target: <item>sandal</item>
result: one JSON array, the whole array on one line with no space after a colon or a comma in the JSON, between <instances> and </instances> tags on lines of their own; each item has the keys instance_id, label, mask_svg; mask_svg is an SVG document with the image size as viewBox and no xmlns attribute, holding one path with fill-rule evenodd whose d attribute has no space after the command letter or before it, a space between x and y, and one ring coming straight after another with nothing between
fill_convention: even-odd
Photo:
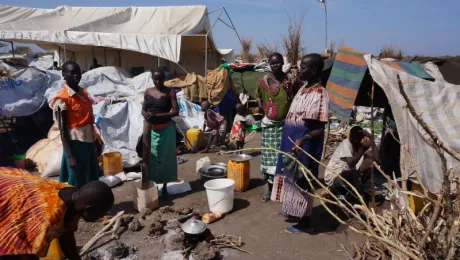
<instances>
[{"instance_id":1,"label":"sandal","mask_svg":"<svg viewBox=\"0 0 460 260\"><path fill-rule=\"evenodd\" d=\"M267 194L263 196L262 201L265 202L265 203L270 201L271 200L271 196Z\"/></svg>"},{"instance_id":2,"label":"sandal","mask_svg":"<svg viewBox=\"0 0 460 260\"><path fill-rule=\"evenodd\" d=\"M307 234L315 232L313 228L307 228L300 230L302 229L296 228L293 224L292 226L288 226L285 230L286 233L295 234Z\"/></svg>"},{"instance_id":3,"label":"sandal","mask_svg":"<svg viewBox=\"0 0 460 260\"><path fill-rule=\"evenodd\" d=\"M287 215L282 209L279 213L280 216L287 218L289 217L288 213Z\"/></svg>"}]
</instances>

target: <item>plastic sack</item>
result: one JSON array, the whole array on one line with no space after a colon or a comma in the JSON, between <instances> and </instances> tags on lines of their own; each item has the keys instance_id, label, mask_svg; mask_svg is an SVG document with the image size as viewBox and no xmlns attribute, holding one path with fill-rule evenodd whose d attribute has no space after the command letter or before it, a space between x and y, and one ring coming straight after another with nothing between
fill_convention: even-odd
<instances>
[{"instance_id":1,"label":"plastic sack","mask_svg":"<svg viewBox=\"0 0 460 260\"><path fill-rule=\"evenodd\" d=\"M198 174L199 170L203 167L206 167L210 165L211 165L211 161L209 157L205 157L200 159L196 162L196 171Z\"/></svg>"},{"instance_id":2,"label":"plastic sack","mask_svg":"<svg viewBox=\"0 0 460 260\"><path fill-rule=\"evenodd\" d=\"M61 145L60 147L50 154L49 159L48 157L47 165L41 176L42 177L47 178L57 176L59 177L62 160L63 152L63 148Z\"/></svg>"},{"instance_id":3,"label":"plastic sack","mask_svg":"<svg viewBox=\"0 0 460 260\"><path fill-rule=\"evenodd\" d=\"M103 182L109 186L111 188L116 186L123 182L119 177L113 176L103 176L99 178L99 181Z\"/></svg>"}]
</instances>

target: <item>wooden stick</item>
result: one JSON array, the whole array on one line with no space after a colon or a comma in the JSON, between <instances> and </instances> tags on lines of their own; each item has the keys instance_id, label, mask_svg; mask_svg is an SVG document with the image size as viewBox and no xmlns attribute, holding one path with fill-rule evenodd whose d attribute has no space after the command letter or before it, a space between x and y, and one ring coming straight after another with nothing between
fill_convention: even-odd
<instances>
[{"instance_id":1,"label":"wooden stick","mask_svg":"<svg viewBox=\"0 0 460 260\"><path fill-rule=\"evenodd\" d=\"M372 82L371 97L371 127L372 143L371 148L372 152L372 156L371 160L374 161L375 156L374 129L374 95L375 85L375 81ZM371 181L370 179L371 185L371 208L375 208L376 203L375 202L375 194L374 175L374 167L371 167Z\"/></svg>"},{"instance_id":2,"label":"wooden stick","mask_svg":"<svg viewBox=\"0 0 460 260\"><path fill-rule=\"evenodd\" d=\"M107 225L103 228L91 239L85 244L81 250L80 255L81 256L82 256L87 253L92 246L101 238L106 235L113 234L114 230L110 231L108 231L117 221L117 220L121 218L121 217L124 213L124 211L121 211L111 219Z\"/></svg>"},{"instance_id":3,"label":"wooden stick","mask_svg":"<svg viewBox=\"0 0 460 260\"><path fill-rule=\"evenodd\" d=\"M330 121L328 120L327 126L325 134L325 138L324 139L322 151L321 160L324 160L325 158L327 143L328 138L330 133Z\"/></svg>"}]
</instances>

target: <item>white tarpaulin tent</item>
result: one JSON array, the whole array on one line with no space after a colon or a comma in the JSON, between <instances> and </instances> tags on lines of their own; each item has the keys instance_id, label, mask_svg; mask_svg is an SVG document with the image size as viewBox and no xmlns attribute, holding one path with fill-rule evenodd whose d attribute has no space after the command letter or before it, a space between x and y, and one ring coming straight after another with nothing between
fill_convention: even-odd
<instances>
[{"instance_id":1,"label":"white tarpaulin tent","mask_svg":"<svg viewBox=\"0 0 460 260\"><path fill-rule=\"evenodd\" d=\"M143 125L143 119L141 114L143 98L143 94L146 88L153 85L150 72L143 73L133 78L131 78L127 72L122 69L113 67L104 67L92 70L83 74L79 85L86 89L95 102L93 105L94 114L104 143L104 153L116 151L122 153L124 167L131 167L140 161L136 151L137 142L142 133ZM185 132L188 128L198 128L203 126L204 122L204 117L200 112L200 107L186 100L182 92L177 94L180 115L174 119L179 127ZM46 100L50 103L63 86L65 81L55 81L46 91L45 96ZM125 99L121 102L113 103L112 101L117 100L119 101Z\"/></svg>"},{"instance_id":2,"label":"white tarpaulin tent","mask_svg":"<svg viewBox=\"0 0 460 260\"><path fill-rule=\"evenodd\" d=\"M72 58L79 63L84 70L90 67L93 56L97 58L100 64L128 68L142 66L149 69L159 66L169 66L170 70L182 71L173 64L178 65L186 70L204 74L206 68L215 68L219 60L219 55L210 33L212 29L206 6L147 7L77 7L63 6L50 11L39 11L43 14L35 15L36 11L29 16L19 14L30 12L30 8L26 9L0 5L0 13L6 13L13 8L14 12L5 19L0 19L0 39L18 42L34 43L45 49L55 51L55 59L61 62Z\"/></svg>"},{"instance_id":3,"label":"white tarpaulin tent","mask_svg":"<svg viewBox=\"0 0 460 260\"><path fill-rule=\"evenodd\" d=\"M44 95L49 86L54 82L60 79L60 75L52 71L42 71L32 67L18 70L12 73L12 78L4 78L0 79L0 118L6 116L11 116L15 117L31 115L38 111L45 101ZM0 61L0 67L4 66Z\"/></svg>"},{"instance_id":4,"label":"white tarpaulin tent","mask_svg":"<svg viewBox=\"0 0 460 260\"><path fill-rule=\"evenodd\" d=\"M368 55L364 56L373 79L384 91L387 97L395 119L401 144L401 173L407 173L418 172L425 186L433 193L438 193L441 187L443 176L440 158L432 145L432 141L427 134L410 113L407 108L407 104L400 92L397 78L399 74L404 89L416 112L437 135L444 144L458 153L460 152L460 104L457 99L460 95L460 86L451 84L439 79L433 82L422 79L394 69L388 65L382 63ZM448 169L452 169L453 174L458 175L460 171L458 167L459 162L447 153L444 153L447 159Z\"/></svg>"},{"instance_id":5,"label":"white tarpaulin tent","mask_svg":"<svg viewBox=\"0 0 460 260\"><path fill-rule=\"evenodd\" d=\"M30 18L41 15L45 14L54 10L55 9L50 9L30 8L26 7L10 6L4 6L0 5L0 24L4 23L17 21L17 20Z\"/></svg>"}]
</instances>

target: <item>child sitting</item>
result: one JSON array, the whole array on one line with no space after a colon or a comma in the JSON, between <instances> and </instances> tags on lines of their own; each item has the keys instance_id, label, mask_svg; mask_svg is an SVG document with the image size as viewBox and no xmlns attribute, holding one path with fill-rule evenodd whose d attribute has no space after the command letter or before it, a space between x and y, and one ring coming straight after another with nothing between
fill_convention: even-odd
<instances>
[{"instance_id":1,"label":"child sitting","mask_svg":"<svg viewBox=\"0 0 460 260\"><path fill-rule=\"evenodd\" d=\"M245 110L244 105L240 104L236 104L236 110L237 114L234 119L231 132L230 133L230 141L229 146L233 149L234 149L238 150L243 149L245 141L245 126L246 128Z\"/></svg>"},{"instance_id":2,"label":"child sitting","mask_svg":"<svg viewBox=\"0 0 460 260\"><path fill-rule=\"evenodd\" d=\"M211 104L207 101L203 101L201 104L201 109L204 113L204 118L205 120L203 128L203 132L205 132L207 126L212 130L212 134L209 139L207 146L202 152L207 153L212 143L216 141L218 143L223 144L226 146L228 145L225 143L227 123L223 116L216 112L210 109Z\"/></svg>"}]
</instances>

